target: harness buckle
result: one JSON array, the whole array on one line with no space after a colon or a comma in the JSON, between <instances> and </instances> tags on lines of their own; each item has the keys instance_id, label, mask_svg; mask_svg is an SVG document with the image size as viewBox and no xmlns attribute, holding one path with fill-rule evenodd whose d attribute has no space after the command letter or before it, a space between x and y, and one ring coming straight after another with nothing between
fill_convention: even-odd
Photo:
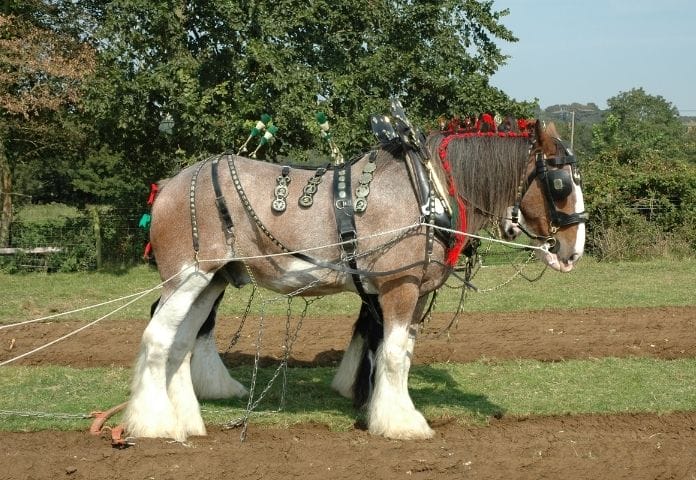
<instances>
[{"instance_id":1,"label":"harness buckle","mask_svg":"<svg viewBox=\"0 0 696 480\"><path fill-rule=\"evenodd\" d=\"M335 207L340 210L342 210L347 207L351 207L352 203L350 199L339 199L335 201Z\"/></svg>"},{"instance_id":2,"label":"harness buckle","mask_svg":"<svg viewBox=\"0 0 696 480\"><path fill-rule=\"evenodd\" d=\"M342 232L340 236L341 244L341 258L344 262L354 257L357 249L357 231L352 230L350 231Z\"/></svg>"}]
</instances>

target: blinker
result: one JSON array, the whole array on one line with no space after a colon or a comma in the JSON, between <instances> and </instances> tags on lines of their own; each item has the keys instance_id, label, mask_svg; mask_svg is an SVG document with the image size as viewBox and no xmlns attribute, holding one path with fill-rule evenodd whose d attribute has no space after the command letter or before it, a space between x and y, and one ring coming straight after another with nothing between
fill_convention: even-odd
<instances>
[{"instance_id":1,"label":"blinker","mask_svg":"<svg viewBox=\"0 0 696 480\"><path fill-rule=\"evenodd\" d=\"M560 201L568 197L573 192L573 182L570 175L566 170L560 169L556 170L549 170L547 173L547 179L551 195L555 201Z\"/></svg>"}]
</instances>

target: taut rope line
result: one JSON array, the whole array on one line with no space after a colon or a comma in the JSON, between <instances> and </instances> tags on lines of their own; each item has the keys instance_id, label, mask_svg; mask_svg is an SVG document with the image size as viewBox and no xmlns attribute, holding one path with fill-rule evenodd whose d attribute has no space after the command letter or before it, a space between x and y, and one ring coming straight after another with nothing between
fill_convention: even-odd
<instances>
[{"instance_id":1,"label":"taut rope line","mask_svg":"<svg viewBox=\"0 0 696 480\"><path fill-rule=\"evenodd\" d=\"M25 357L42 350L46 348L70 337L94 325L104 319L134 303L153 291L161 287L162 284L138 294L131 295L125 298L136 296L136 298L132 300L97 319L67 334L39 347L7 360L0 362L0 367L4 366Z\"/></svg>"},{"instance_id":2,"label":"taut rope line","mask_svg":"<svg viewBox=\"0 0 696 480\"><path fill-rule=\"evenodd\" d=\"M417 223L383 232L376 233L371 235L356 238L356 240L339 241L335 243L291 251L261 255L229 258L230 257L199 260L199 263L224 261L228 262L237 261L244 261L285 256L292 256L296 254L304 253L341 246L356 241L362 241L377 237L400 232L422 226L432 228L446 232L466 236L472 238L498 243L515 248L530 250L538 250L542 252L548 252L548 246L536 246L507 241L499 239L472 234L431 224L426 222L417 222Z\"/></svg>"},{"instance_id":3,"label":"taut rope line","mask_svg":"<svg viewBox=\"0 0 696 480\"><path fill-rule=\"evenodd\" d=\"M193 264L152 288L136 293L90 306L84 307L70 311L8 325L0 326L0 330L37 322L95 308L135 297L134 299L93 321L67 334L39 347L7 360L0 362L1 367L49 347L78 333L98 323L108 317L134 303L190 269L195 269L198 264ZM410 225L362 237L355 239L358 241L401 232L420 226L438 229L450 233L462 235L472 238L499 243L516 248L531 250L548 251L548 246L533 246L472 234L419 221ZM354 240L349 240L300 250L263 255L218 259L199 260L197 263L227 261L242 261L283 256L342 246Z\"/></svg>"},{"instance_id":4,"label":"taut rope line","mask_svg":"<svg viewBox=\"0 0 696 480\"><path fill-rule=\"evenodd\" d=\"M149 293L155 289L160 288L162 283L155 288L136 293L93 305L80 308L65 312L55 314L48 316L6 325L0 325L0 330L8 328L15 327L38 322L88 310L96 308L131 298L145 293Z\"/></svg>"}]
</instances>

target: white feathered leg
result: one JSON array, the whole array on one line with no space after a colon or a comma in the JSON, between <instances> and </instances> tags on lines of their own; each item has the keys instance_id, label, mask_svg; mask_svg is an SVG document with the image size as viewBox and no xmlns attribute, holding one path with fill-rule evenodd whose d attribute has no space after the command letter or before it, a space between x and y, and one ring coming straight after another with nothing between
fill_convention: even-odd
<instances>
[{"instance_id":1,"label":"white feathered leg","mask_svg":"<svg viewBox=\"0 0 696 480\"><path fill-rule=\"evenodd\" d=\"M191 363L191 374L195 393L199 399L220 399L236 397L243 397L249 394L247 389L230 375L217 350L214 337L214 329L207 334L197 337L194 348Z\"/></svg>"},{"instance_id":2,"label":"white feathered leg","mask_svg":"<svg viewBox=\"0 0 696 480\"><path fill-rule=\"evenodd\" d=\"M163 437L183 441L190 435L205 435L205 428L191 382L190 357L196 336L216 296L208 294L199 298L211 281L213 274L197 272L190 275L173 291L165 295L144 333L131 387L131 396L123 420L127 433L137 437Z\"/></svg>"},{"instance_id":3,"label":"white feathered leg","mask_svg":"<svg viewBox=\"0 0 696 480\"><path fill-rule=\"evenodd\" d=\"M342 358L337 371L334 377L331 385L333 389L346 398L353 398L353 387L355 380L356 373L361 361L363 348L365 340L360 334L354 334Z\"/></svg>"},{"instance_id":4,"label":"white feathered leg","mask_svg":"<svg viewBox=\"0 0 696 480\"><path fill-rule=\"evenodd\" d=\"M415 339L415 333L411 335L408 323L394 325L386 331L384 341L377 351L376 361L375 386L368 408L368 428L370 433L397 439L422 439L431 438L434 433L423 416L414 406L408 392L408 376Z\"/></svg>"}]
</instances>

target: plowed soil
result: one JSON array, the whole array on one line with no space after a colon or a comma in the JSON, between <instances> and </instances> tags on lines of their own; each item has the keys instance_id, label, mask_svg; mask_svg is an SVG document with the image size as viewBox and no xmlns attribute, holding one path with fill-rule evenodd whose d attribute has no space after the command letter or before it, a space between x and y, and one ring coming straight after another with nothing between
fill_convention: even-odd
<instances>
[{"instance_id":1,"label":"plowed soil","mask_svg":"<svg viewBox=\"0 0 696 480\"><path fill-rule=\"evenodd\" d=\"M0 479L109 478L143 479L274 478L332 479L355 478L389 479L420 478L455 479L475 478L496 479L696 479L696 412L667 414L581 415L553 417L502 417L483 427L462 427L453 423L436 423L436 437L427 441L394 441L372 436L358 427L349 432L330 432L324 426L308 425L286 429L251 426L248 441L240 443L238 433L211 428L207 437L192 438L186 444L139 439L134 447L114 450L106 439L83 432L0 433ZM476 360L536 359L544 361L607 357L649 357L665 359L696 357L696 307L673 308L593 309L462 315L456 325L446 332L450 315L436 315L421 332L416 347L414 363L465 362ZM17 363L27 365L61 364L75 367L132 365L146 320L128 321L106 321ZM291 356L291 365L336 365L349 339L353 316L327 317L315 316L305 319ZM61 322L29 325L0 331L0 361L11 358L75 329L79 322ZM257 317L247 319L239 343L227 352L229 341L239 324L239 318L220 318L217 334L219 348L228 364L251 364L256 350L254 344L259 326ZM265 318L262 363L269 365L278 364L285 337L285 318Z\"/></svg>"}]
</instances>

